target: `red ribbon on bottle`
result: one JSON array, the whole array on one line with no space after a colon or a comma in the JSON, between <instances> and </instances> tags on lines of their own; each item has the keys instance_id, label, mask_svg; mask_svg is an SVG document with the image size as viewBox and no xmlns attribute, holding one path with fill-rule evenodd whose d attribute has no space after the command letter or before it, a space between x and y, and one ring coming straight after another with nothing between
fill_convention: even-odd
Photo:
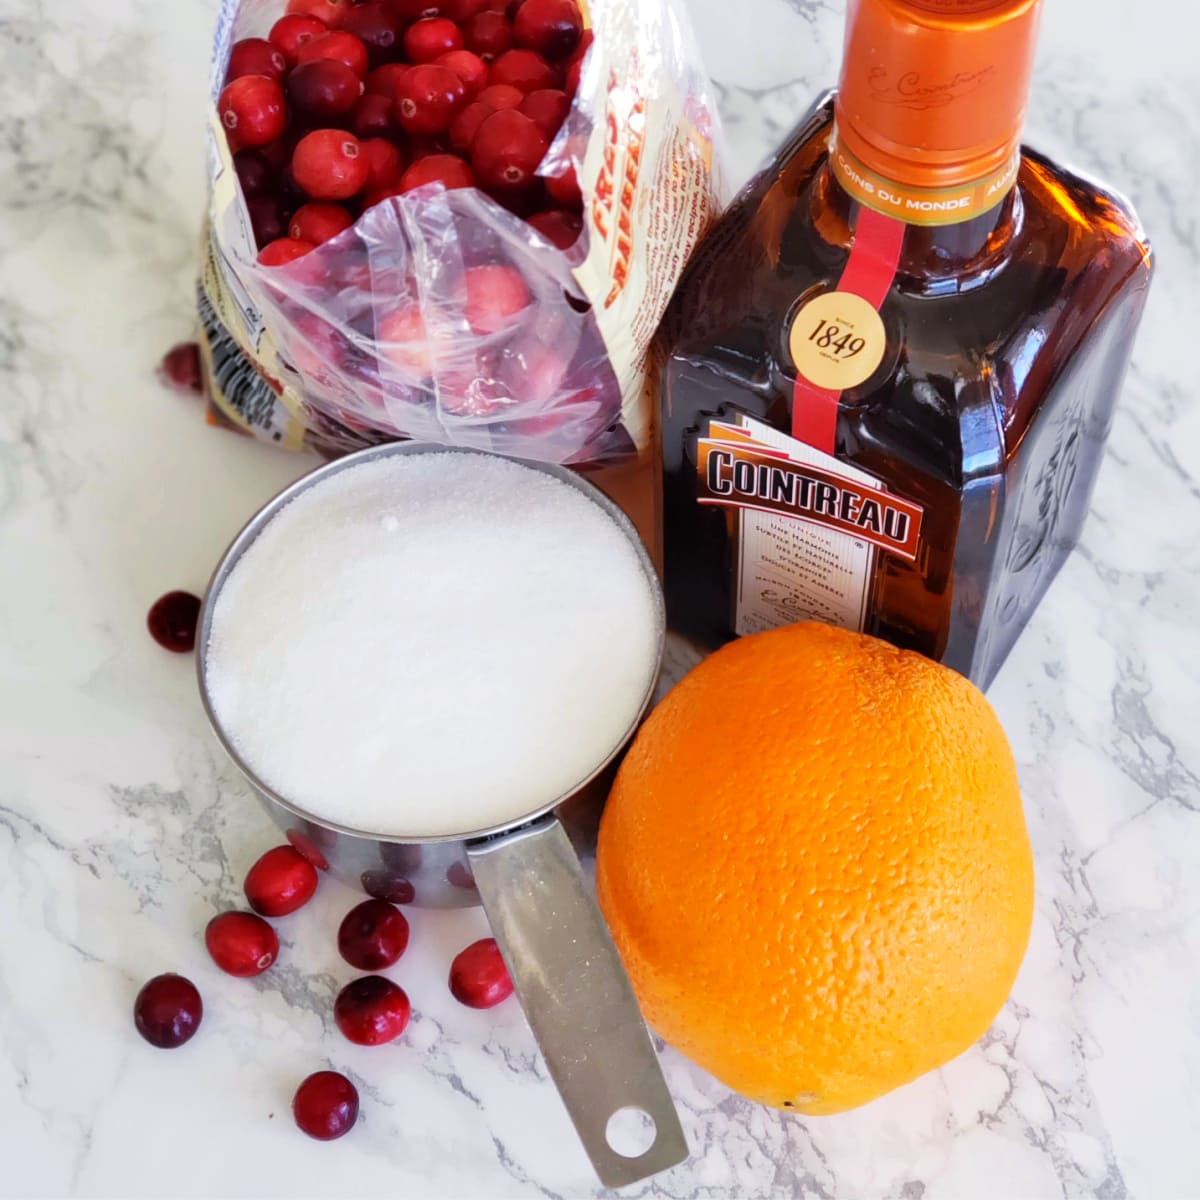
<instances>
[{"instance_id":1,"label":"red ribbon on bottle","mask_svg":"<svg viewBox=\"0 0 1200 1200\"><path fill-rule=\"evenodd\" d=\"M849 257L835 291L857 294L879 311L896 277L906 224L863 205L860 210ZM799 374L793 391L792 436L831 455L835 449L837 420L841 391L818 386Z\"/></svg>"}]
</instances>

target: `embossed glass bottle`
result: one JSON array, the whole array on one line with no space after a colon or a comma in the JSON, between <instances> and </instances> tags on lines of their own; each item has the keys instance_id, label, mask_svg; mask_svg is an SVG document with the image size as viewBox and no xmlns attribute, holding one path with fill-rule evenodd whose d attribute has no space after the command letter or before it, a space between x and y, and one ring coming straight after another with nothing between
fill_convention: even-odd
<instances>
[{"instance_id":1,"label":"embossed glass bottle","mask_svg":"<svg viewBox=\"0 0 1200 1200\"><path fill-rule=\"evenodd\" d=\"M1020 145L1040 0L850 0L845 63L837 94L820 101L766 169L748 185L699 252L681 283L664 328L662 390L666 591L672 626L709 645L792 620L816 618L863 630L939 659L986 687L1080 533L1151 277L1151 250L1132 209L1120 196Z\"/></svg>"}]
</instances>

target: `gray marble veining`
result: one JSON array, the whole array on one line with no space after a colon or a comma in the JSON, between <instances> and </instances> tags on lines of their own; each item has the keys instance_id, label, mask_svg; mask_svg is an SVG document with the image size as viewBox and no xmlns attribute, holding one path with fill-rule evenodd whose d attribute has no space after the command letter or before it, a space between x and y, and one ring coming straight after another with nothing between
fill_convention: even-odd
<instances>
[{"instance_id":1,"label":"gray marble veining","mask_svg":"<svg viewBox=\"0 0 1200 1200\"><path fill-rule=\"evenodd\" d=\"M479 912L413 913L413 947L397 969L419 1013L402 1043L372 1051L346 1045L328 1019L333 995L350 974L334 953L333 931L352 894L326 882L319 902L282 923L283 963L251 984L217 976L198 934L214 909L237 902L244 870L274 835L205 731L188 662L165 657L142 630L147 603L172 586L200 587L222 547L252 509L310 464L205 427L194 405L159 388L152 371L164 347L188 335L203 182L202 117L214 0L121 0L64 7L42 0L0 1L0 537L0 1134L2 1195L193 1196L589 1197L599 1192L515 1004L480 1014L447 1002L444 973L452 952L485 932ZM745 1198L1178 1197L1200 1195L1194 1140L1200 1116L1200 734L1200 404L1196 404L1194 314L1200 271L1200 113L1195 102L1200 11L1161 0L1049 0L1028 139L1132 195L1157 247L1160 270L1084 538L991 691L1017 752L1037 860L1038 902L1032 945L1010 1002L984 1041L940 1071L858 1112L807 1121L746 1103L668 1049L663 1059L695 1153L690 1163L628 1193L663 1200ZM729 6L693 0L694 20L721 98L733 180L741 182L836 72L843 5L827 0L749 0L729 38ZM177 1054L154 1053L132 1035L129 1006L142 979L171 968L197 979L209 1004L202 1036ZM306 1142L290 1126L290 1094L301 1075L328 1064L349 1072L363 1091L364 1117L354 1136L332 1147Z\"/></svg>"}]
</instances>

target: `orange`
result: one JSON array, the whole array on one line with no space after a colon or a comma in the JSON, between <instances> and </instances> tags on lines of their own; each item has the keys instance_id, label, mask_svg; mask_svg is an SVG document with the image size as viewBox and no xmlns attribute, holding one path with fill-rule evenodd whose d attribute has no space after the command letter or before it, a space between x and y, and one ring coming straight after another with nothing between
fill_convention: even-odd
<instances>
[{"instance_id":1,"label":"orange","mask_svg":"<svg viewBox=\"0 0 1200 1200\"><path fill-rule=\"evenodd\" d=\"M1033 908L1033 866L1013 757L1000 723L981 691L949 669L875 639L811 622L732 641L686 676L647 719L620 770L600 828L597 865L598 896L647 1019L668 1041L735 1090L755 1100L812 1114L834 1113L864 1103L946 1062L984 1034L1010 991L1029 938Z\"/></svg>"}]
</instances>

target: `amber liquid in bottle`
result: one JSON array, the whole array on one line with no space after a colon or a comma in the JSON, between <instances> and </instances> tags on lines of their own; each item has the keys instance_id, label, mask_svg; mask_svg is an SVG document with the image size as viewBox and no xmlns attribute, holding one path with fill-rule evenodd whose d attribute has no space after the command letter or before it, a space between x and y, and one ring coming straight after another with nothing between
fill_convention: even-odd
<instances>
[{"instance_id":1,"label":"amber liquid in bottle","mask_svg":"<svg viewBox=\"0 0 1200 1200\"><path fill-rule=\"evenodd\" d=\"M887 349L869 379L841 393L836 416L835 458L864 471L924 511L915 559L871 547L858 624L865 631L938 659L986 687L1079 536L1150 281L1150 246L1126 202L1024 148L1015 184L998 205L961 223L906 226L894 279L879 308ZM698 503L699 442L716 421L736 424L748 417L789 435L797 370L789 344L790 323L805 298L837 287L850 253L861 212L829 166L834 103L827 97L797 129L771 164L745 189L691 264L667 317L662 387L666 591L672 627L712 647L735 635L744 567L739 564L742 508ZM789 595L785 580L771 590L774 624L811 617L855 624L822 611L802 587Z\"/></svg>"}]
</instances>

